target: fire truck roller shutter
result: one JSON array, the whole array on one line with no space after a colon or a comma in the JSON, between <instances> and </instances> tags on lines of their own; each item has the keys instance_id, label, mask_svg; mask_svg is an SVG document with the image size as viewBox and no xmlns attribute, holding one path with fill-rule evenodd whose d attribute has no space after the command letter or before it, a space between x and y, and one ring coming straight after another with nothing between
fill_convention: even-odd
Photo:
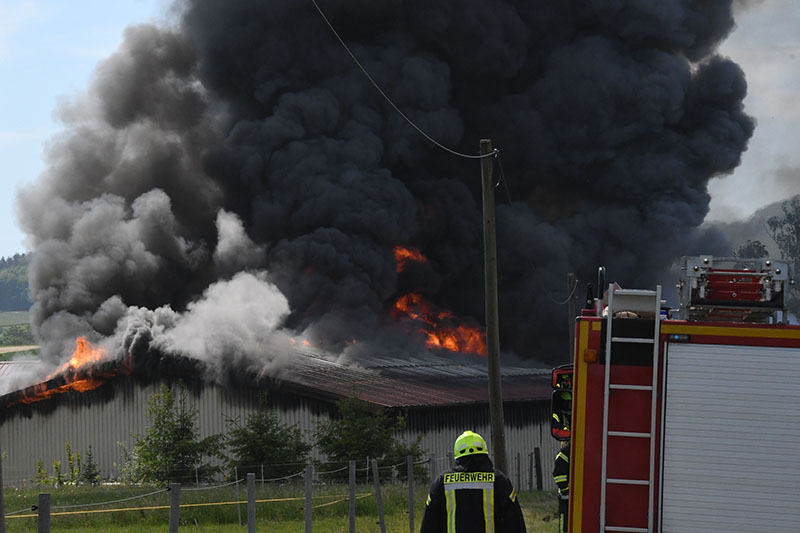
<instances>
[{"instance_id":1,"label":"fire truck roller shutter","mask_svg":"<svg viewBox=\"0 0 800 533\"><path fill-rule=\"evenodd\" d=\"M663 450L661 531L665 533L692 532L797 532L800 522L800 358L800 349L786 348L719 345L679 344L668 345Z\"/></svg>"}]
</instances>

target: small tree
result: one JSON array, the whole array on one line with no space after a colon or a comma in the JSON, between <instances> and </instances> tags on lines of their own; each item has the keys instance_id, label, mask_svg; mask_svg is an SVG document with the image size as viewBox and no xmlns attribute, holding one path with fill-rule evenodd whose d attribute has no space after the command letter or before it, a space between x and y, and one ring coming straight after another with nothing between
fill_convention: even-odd
<instances>
[{"instance_id":1,"label":"small tree","mask_svg":"<svg viewBox=\"0 0 800 533\"><path fill-rule=\"evenodd\" d=\"M156 393L148 399L148 433L142 437L134 435L136 441L132 453L126 458L134 462L131 469L134 481L162 483L194 480L196 476L205 480L220 470L208 461L212 458L222 458L221 453L222 435L213 435L200 440L196 424L197 410L187 405L185 388L178 386L178 395L174 394L172 388L163 385L160 393Z\"/></svg>"},{"instance_id":2,"label":"small tree","mask_svg":"<svg viewBox=\"0 0 800 533\"><path fill-rule=\"evenodd\" d=\"M94 485L100 482L100 474L98 466L95 461L93 455L92 448L90 445L87 450L85 463L80 471L79 482L81 483Z\"/></svg>"},{"instance_id":3,"label":"small tree","mask_svg":"<svg viewBox=\"0 0 800 533\"><path fill-rule=\"evenodd\" d=\"M62 467L62 462L54 459L53 463L54 475L52 479L54 486L59 487L63 485L65 481L65 479L61 471Z\"/></svg>"},{"instance_id":4,"label":"small tree","mask_svg":"<svg viewBox=\"0 0 800 533\"><path fill-rule=\"evenodd\" d=\"M425 454L420 445L422 436L418 435L417 439L413 442L407 444L396 440L388 457L387 461L394 465L399 465L395 469L398 479L403 480L407 480L407 457L411 456L414 463L413 468L413 477L416 482L425 483L429 481L430 474L429 467L420 463Z\"/></svg>"},{"instance_id":5,"label":"small tree","mask_svg":"<svg viewBox=\"0 0 800 533\"><path fill-rule=\"evenodd\" d=\"M260 410L247 416L245 424L241 425L238 419L228 420L228 434L226 441L232 454L229 464L231 468L236 467L241 471L263 466L265 477L283 477L294 473L303 468L299 465L306 462L311 446L305 442L299 429L295 426L284 425L279 420L277 415L264 409Z\"/></svg>"},{"instance_id":6,"label":"small tree","mask_svg":"<svg viewBox=\"0 0 800 533\"><path fill-rule=\"evenodd\" d=\"M330 461L345 463L351 460L362 461L368 458L391 464L401 464L397 468L398 474L405 476L405 463L407 454L417 459L423 455L418 439L415 444L405 445L395 438L395 433L403 431L406 427L404 418L400 416L393 417L373 411L368 403L356 398L352 397L337 402L340 418L319 425L315 434L317 445Z\"/></svg>"},{"instance_id":7,"label":"small tree","mask_svg":"<svg viewBox=\"0 0 800 533\"><path fill-rule=\"evenodd\" d=\"M47 473L44 467L44 463L42 459L37 460L37 469L35 482L38 487L44 487L50 485L50 478Z\"/></svg>"},{"instance_id":8,"label":"small tree","mask_svg":"<svg viewBox=\"0 0 800 533\"><path fill-rule=\"evenodd\" d=\"M397 425L403 423L402 419L392 421L382 414L372 411L368 403L356 398L352 397L336 402L340 417L318 425L316 433L316 442L322 452L332 461L339 461L362 460L366 458L381 459L390 452L393 443L392 432Z\"/></svg>"},{"instance_id":9,"label":"small tree","mask_svg":"<svg viewBox=\"0 0 800 533\"><path fill-rule=\"evenodd\" d=\"M70 442L66 440L65 446L66 448L68 472L67 471L68 482L72 484L76 484L79 478L81 467L81 458L80 453L76 452L73 455Z\"/></svg>"}]
</instances>

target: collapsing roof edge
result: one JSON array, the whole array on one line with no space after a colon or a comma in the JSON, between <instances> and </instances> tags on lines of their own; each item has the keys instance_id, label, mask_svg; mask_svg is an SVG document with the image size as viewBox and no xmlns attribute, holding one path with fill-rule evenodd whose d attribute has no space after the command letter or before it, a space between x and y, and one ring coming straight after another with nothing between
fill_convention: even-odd
<instances>
[{"instance_id":1,"label":"collapsing roof edge","mask_svg":"<svg viewBox=\"0 0 800 533\"><path fill-rule=\"evenodd\" d=\"M375 405L385 407L402 407L465 404L488 402L488 382L486 366L479 360L432 357L403 360L374 358L367 364L344 364L307 351L297 353L290 364L270 378L280 386L295 388L311 395L319 395L332 400L354 396ZM551 394L549 369L506 367L501 370L503 401L537 400L548 399ZM0 362L0 380L12 380L24 373L30 374L36 362ZM49 383L44 382L11 391L0 398L0 405L7 406L9 400L24 395L28 390Z\"/></svg>"}]
</instances>

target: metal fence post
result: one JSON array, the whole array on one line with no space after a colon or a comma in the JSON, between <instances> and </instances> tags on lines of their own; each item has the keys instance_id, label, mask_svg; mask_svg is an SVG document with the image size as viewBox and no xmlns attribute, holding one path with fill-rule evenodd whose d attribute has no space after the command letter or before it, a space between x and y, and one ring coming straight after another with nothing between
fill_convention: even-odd
<instances>
[{"instance_id":1,"label":"metal fence post","mask_svg":"<svg viewBox=\"0 0 800 533\"><path fill-rule=\"evenodd\" d=\"M432 452L430 456L430 483L432 484L433 482L436 478L437 473L436 468L436 456L435 452Z\"/></svg>"},{"instance_id":2,"label":"metal fence post","mask_svg":"<svg viewBox=\"0 0 800 533\"><path fill-rule=\"evenodd\" d=\"M379 518L380 532L382 533L386 533L385 519L384 514L383 504L381 491L377 460L372 459L372 467L374 484L376 497L377 509Z\"/></svg>"},{"instance_id":3,"label":"metal fence post","mask_svg":"<svg viewBox=\"0 0 800 533\"><path fill-rule=\"evenodd\" d=\"M307 465L305 471L305 533L313 533L312 524L312 505L313 501L312 496L312 487L313 465Z\"/></svg>"},{"instance_id":4,"label":"metal fence post","mask_svg":"<svg viewBox=\"0 0 800 533\"><path fill-rule=\"evenodd\" d=\"M356 515L356 460L350 460L349 463L349 526L349 533L355 533L356 529L355 521Z\"/></svg>"},{"instance_id":5,"label":"metal fence post","mask_svg":"<svg viewBox=\"0 0 800 533\"><path fill-rule=\"evenodd\" d=\"M50 533L50 493L39 493L38 498L38 515L37 519L38 533Z\"/></svg>"},{"instance_id":6,"label":"metal fence post","mask_svg":"<svg viewBox=\"0 0 800 533\"><path fill-rule=\"evenodd\" d=\"M414 533L414 480L413 457L409 455L407 458L407 473L409 513L409 533Z\"/></svg>"},{"instance_id":7,"label":"metal fence post","mask_svg":"<svg viewBox=\"0 0 800 533\"><path fill-rule=\"evenodd\" d=\"M180 509L181 489L181 485L177 483L173 483L169 485L170 499L169 526L168 533L178 533L180 514L179 507Z\"/></svg>"},{"instance_id":8,"label":"metal fence post","mask_svg":"<svg viewBox=\"0 0 800 533\"><path fill-rule=\"evenodd\" d=\"M247 492L248 496L247 505L247 515L248 533L256 533L256 521L255 488L255 473L247 473Z\"/></svg>"},{"instance_id":9,"label":"metal fence post","mask_svg":"<svg viewBox=\"0 0 800 533\"><path fill-rule=\"evenodd\" d=\"M516 481L515 486L519 490L521 490L522 483L521 482L521 457L518 451L515 458L516 464Z\"/></svg>"}]
</instances>

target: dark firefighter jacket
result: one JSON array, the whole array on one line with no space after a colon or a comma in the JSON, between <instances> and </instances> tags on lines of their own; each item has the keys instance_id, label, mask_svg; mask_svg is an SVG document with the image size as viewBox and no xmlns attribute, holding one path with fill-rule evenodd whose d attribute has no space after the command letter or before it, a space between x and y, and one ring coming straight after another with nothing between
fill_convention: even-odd
<instances>
[{"instance_id":1,"label":"dark firefighter jacket","mask_svg":"<svg viewBox=\"0 0 800 533\"><path fill-rule=\"evenodd\" d=\"M493 463L485 453L458 458L452 471L440 475L431 487L422 522L420 533L524 533L526 529L516 493L509 479L501 472L493 468Z\"/></svg>"},{"instance_id":2,"label":"dark firefighter jacket","mask_svg":"<svg viewBox=\"0 0 800 533\"><path fill-rule=\"evenodd\" d=\"M561 448L555 459L554 463L553 476L560 493L565 496L569 494L569 480L570 466L569 462L570 456L570 444L568 441L567 444Z\"/></svg>"}]
</instances>

